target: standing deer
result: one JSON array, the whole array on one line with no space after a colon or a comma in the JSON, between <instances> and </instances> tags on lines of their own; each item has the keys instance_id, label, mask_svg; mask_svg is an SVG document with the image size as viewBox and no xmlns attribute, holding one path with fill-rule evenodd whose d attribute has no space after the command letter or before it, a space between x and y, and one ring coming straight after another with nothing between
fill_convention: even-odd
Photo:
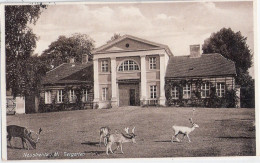
<instances>
[{"instance_id":1,"label":"standing deer","mask_svg":"<svg viewBox=\"0 0 260 163\"><path fill-rule=\"evenodd\" d=\"M23 148L25 148L24 145L25 142L28 150L29 150L29 146L26 140L28 140L31 145L35 150L36 148L36 142L37 144L39 140L39 136L42 130L41 127L38 132L39 133L35 133L37 136L37 141L33 140L32 135L31 135L33 131L29 131L24 127L19 126L15 125L9 125L8 127L7 125L7 130L8 136L7 134L8 141L12 149L13 147L11 143L12 136L13 137L20 137L22 141Z\"/></svg>"},{"instance_id":2,"label":"standing deer","mask_svg":"<svg viewBox=\"0 0 260 163\"><path fill-rule=\"evenodd\" d=\"M103 138L104 144L106 147L107 143L107 136L108 136L110 132L110 128L108 127L101 127L100 130L100 139L99 146L101 146L101 142Z\"/></svg>"},{"instance_id":3,"label":"standing deer","mask_svg":"<svg viewBox=\"0 0 260 163\"><path fill-rule=\"evenodd\" d=\"M135 126L132 130L132 133L130 133L128 132L129 128L127 128L129 127L125 128L126 134L122 133L118 134L109 134L108 137L108 142L106 150L106 154L109 155L109 149L111 153L114 153L111 148L114 143L118 144L117 145L117 147L115 151L119 149L120 146L121 150L122 155L123 153L122 144L124 143L131 142L136 143L135 138L136 135L134 134Z\"/></svg>"},{"instance_id":4,"label":"standing deer","mask_svg":"<svg viewBox=\"0 0 260 163\"><path fill-rule=\"evenodd\" d=\"M192 118L191 118L189 119L192 124L192 127L176 126L175 125L173 126L172 127L174 133L173 134L171 141L173 144L173 140L175 137L178 142L179 142L181 141L177 138L178 134L183 134L183 136L182 141L186 135L189 141L190 142L191 142L189 136L190 133L196 129L194 128L199 128L199 126L197 124L193 123Z\"/></svg>"}]
</instances>

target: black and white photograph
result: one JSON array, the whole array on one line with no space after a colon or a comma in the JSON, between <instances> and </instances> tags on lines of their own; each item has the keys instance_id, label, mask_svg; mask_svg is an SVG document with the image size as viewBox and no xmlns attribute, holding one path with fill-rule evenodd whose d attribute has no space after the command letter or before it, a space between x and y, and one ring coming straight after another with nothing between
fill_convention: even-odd
<instances>
[{"instance_id":1,"label":"black and white photograph","mask_svg":"<svg viewBox=\"0 0 260 163\"><path fill-rule=\"evenodd\" d=\"M88 2L50 3L3 4L1 15L1 51L1 75L4 74L5 78L1 80L2 98L2 159L7 160L109 159L130 158L187 158L245 156L257 156L256 143L257 124L255 104L256 53L255 9L256 1L252 0L238 1L140 1L118 2Z\"/></svg>"}]
</instances>

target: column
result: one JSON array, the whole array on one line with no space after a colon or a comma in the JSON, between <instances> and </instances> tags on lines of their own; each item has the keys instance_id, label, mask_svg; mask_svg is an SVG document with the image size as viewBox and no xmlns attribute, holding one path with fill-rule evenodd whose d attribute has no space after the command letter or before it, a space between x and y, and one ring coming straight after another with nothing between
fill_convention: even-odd
<instances>
[{"instance_id":1,"label":"column","mask_svg":"<svg viewBox=\"0 0 260 163\"><path fill-rule=\"evenodd\" d=\"M140 100L143 105L147 104L147 86L146 71L146 62L145 57L147 56L141 56L141 98Z\"/></svg>"},{"instance_id":2,"label":"column","mask_svg":"<svg viewBox=\"0 0 260 163\"><path fill-rule=\"evenodd\" d=\"M160 93L159 104L165 106L165 100L166 102L165 93L165 60L164 56L165 58L164 54L160 54Z\"/></svg>"},{"instance_id":3,"label":"column","mask_svg":"<svg viewBox=\"0 0 260 163\"><path fill-rule=\"evenodd\" d=\"M112 58L111 59L111 87L112 93L111 104L112 108L115 107L119 106L117 104L117 90L116 75L116 58L114 57Z\"/></svg>"},{"instance_id":4,"label":"column","mask_svg":"<svg viewBox=\"0 0 260 163\"><path fill-rule=\"evenodd\" d=\"M94 94L93 107L94 109L98 107L97 106L99 105L99 78L98 80L99 72L98 59L93 59L94 76Z\"/></svg>"}]
</instances>

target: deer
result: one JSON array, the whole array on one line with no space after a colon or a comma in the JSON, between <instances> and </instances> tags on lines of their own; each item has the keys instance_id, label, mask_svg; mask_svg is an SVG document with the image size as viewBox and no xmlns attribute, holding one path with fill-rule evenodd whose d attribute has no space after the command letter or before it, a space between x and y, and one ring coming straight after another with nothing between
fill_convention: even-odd
<instances>
[{"instance_id":1,"label":"deer","mask_svg":"<svg viewBox=\"0 0 260 163\"><path fill-rule=\"evenodd\" d=\"M27 149L28 150L29 150L29 146L27 142L28 141L31 145L34 148L32 149L36 149L36 145L38 142L40 138L39 137L39 136L42 131L41 127L38 132L39 133L35 133L37 135L37 138L35 142L32 137L32 133L34 133L33 131L31 130L28 131L25 127L23 127L15 125L10 125L8 126L7 127L7 132L8 136L7 134L8 141L12 149L13 147L11 143L12 136L13 137L20 137L22 141L23 149L26 147L24 147L24 143L26 143Z\"/></svg>"},{"instance_id":2,"label":"deer","mask_svg":"<svg viewBox=\"0 0 260 163\"><path fill-rule=\"evenodd\" d=\"M135 127L133 127L132 132L133 133L130 133L128 132L129 128L128 126L126 129L125 127L126 134L122 133L110 134L108 136L108 143L106 149L106 154L109 155L109 149L112 154L113 154L112 148L111 148L114 143L118 146L117 147L115 151L119 149L119 147L120 147L122 155L124 153L122 148L122 144L125 143L129 142L136 143L135 139L136 135L134 133Z\"/></svg>"},{"instance_id":3,"label":"deer","mask_svg":"<svg viewBox=\"0 0 260 163\"><path fill-rule=\"evenodd\" d=\"M107 127L101 127L100 130L100 140L99 145L101 148L101 144L103 138L104 146L108 145L107 144L107 136L108 136L110 132L110 128L106 126Z\"/></svg>"},{"instance_id":4,"label":"deer","mask_svg":"<svg viewBox=\"0 0 260 163\"><path fill-rule=\"evenodd\" d=\"M189 139L189 135L193 130L194 132L195 128L199 128L199 125L195 124L192 120L192 118L189 119L191 124L192 124L192 127L180 126L175 126L177 125L172 126L173 132L174 132L172 137L171 141L173 144L173 140L175 137L178 142L179 142L181 141L177 138L178 134L183 134L183 136L182 141L186 135L187 137L189 142L191 142L190 137Z\"/></svg>"}]
</instances>

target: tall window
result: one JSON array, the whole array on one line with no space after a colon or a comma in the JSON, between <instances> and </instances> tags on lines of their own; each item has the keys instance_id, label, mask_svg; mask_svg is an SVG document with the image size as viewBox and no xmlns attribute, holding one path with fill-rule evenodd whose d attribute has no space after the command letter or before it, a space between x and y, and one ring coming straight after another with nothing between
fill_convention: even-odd
<instances>
[{"instance_id":1,"label":"tall window","mask_svg":"<svg viewBox=\"0 0 260 163\"><path fill-rule=\"evenodd\" d=\"M51 91L45 91L45 104L51 104L52 100L51 102Z\"/></svg>"},{"instance_id":2,"label":"tall window","mask_svg":"<svg viewBox=\"0 0 260 163\"><path fill-rule=\"evenodd\" d=\"M75 102L76 99L75 92L74 90L70 90L69 93L69 100L71 103Z\"/></svg>"},{"instance_id":3,"label":"tall window","mask_svg":"<svg viewBox=\"0 0 260 163\"><path fill-rule=\"evenodd\" d=\"M202 98L206 98L210 96L210 83L203 83L201 86L201 96Z\"/></svg>"},{"instance_id":4,"label":"tall window","mask_svg":"<svg viewBox=\"0 0 260 163\"><path fill-rule=\"evenodd\" d=\"M125 61L119 66L118 71L130 71L139 70L139 67L137 63L131 60L127 60Z\"/></svg>"},{"instance_id":5,"label":"tall window","mask_svg":"<svg viewBox=\"0 0 260 163\"><path fill-rule=\"evenodd\" d=\"M157 93L156 85L152 85L151 87L150 85L150 98L156 98L156 91Z\"/></svg>"},{"instance_id":6,"label":"tall window","mask_svg":"<svg viewBox=\"0 0 260 163\"><path fill-rule=\"evenodd\" d=\"M108 97L108 88L102 88L102 100L105 101L109 99L107 99Z\"/></svg>"},{"instance_id":7,"label":"tall window","mask_svg":"<svg viewBox=\"0 0 260 163\"><path fill-rule=\"evenodd\" d=\"M87 102L88 100L88 91L85 89L83 89L82 92L82 102Z\"/></svg>"},{"instance_id":8,"label":"tall window","mask_svg":"<svg viewBox=\"0 0 260 163\"><path fill-rule=\"evenodd\" d=\"M225 84L223 83L217 83L216 86L216 92L218 97L224 97L225 93Z\"/></svg>"},{"instance_id":9,"label":"tall window","mask_svg":"<svg viewBox=\"0 0 260 163\"><path fill-rule=\"evenodd\" d=\"M150 66L149 65L150 69L156 69L156 57L150 57L149 60L149 64Z\"/></svg>"},{"instance_id":10,"label":"tall window","mask_svg":"<svg viewBox=\"0 0 260 163\"><path fill-rule=\"evenodd\" d=\"M189 99L191 96L191 85L189 84L185 84L187 85L183 87L183 98L185 99Z\"/></svg>"},{"instance_id":11,"label":"tall window","mask_svg":"<svg viewBox=\"0 0 260 163\"><path fill-rule=\"evenodd\" d=\"M172 87L171 96L172 94L172 99L179 99L179 88L177 86L173 86L175 87Z\"/></svg>"},{"instance_id":12,"label":"tall window","mask_svg":"<svg viewBox=\"0 0 260 163\"><path fill-rule=\"evenodd\" d=\"M58 103L62 103L63 101L63 91L62 90L58 90L57 93L57 101Z\"/></svg>"},{"instance_id":13,"label":"tall window","mask_svg":"<svg viewBox=\"0 0 260 163\"><path fill-rule=\"evenodd\" d=\"M102 60L101 63L101 71L104 72L108 72L108 61L106 60Z\"/></svg>"}]
</instances>

